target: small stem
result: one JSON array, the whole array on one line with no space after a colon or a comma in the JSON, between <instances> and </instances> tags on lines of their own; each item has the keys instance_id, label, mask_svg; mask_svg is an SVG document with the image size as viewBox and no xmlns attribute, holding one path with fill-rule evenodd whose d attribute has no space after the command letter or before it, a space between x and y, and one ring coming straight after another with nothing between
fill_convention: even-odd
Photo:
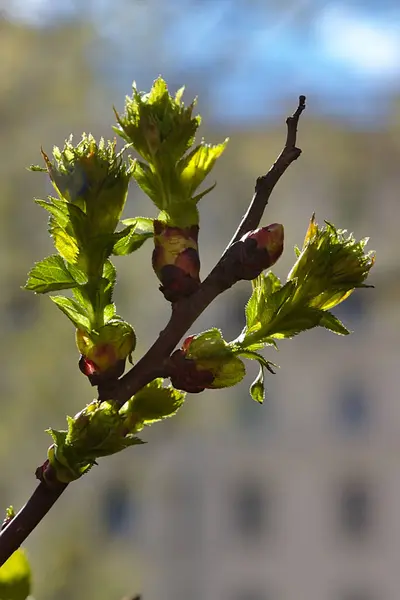
<instances>
[{"instance_id":1,"label":"small stem","mask_svg":"<svg viewBox=\"0 0 400 600\"><path fill-rule=\"evenodd\" d=\"M65 490L68 485L56 481L50 487L41 481L28 501L0 533L0 567L16 551L43 518Z\"/></svg>"},{"instance_id":2,"label":"small stem","mask_svg":"<svg viewBox=\"0 0 400 600\"><path fill-rule=\"evenodd\" d=\"M295 147L298 120L305 107L305 97L300 95L298 108L292 116L287 118L287 135L285 147L267 174L257 179L254 195L250 205L230 243L215 267L192 296L183 299L173 305L171 318L165 328L148 351L129 372L120 379L113 390L113 398L120 406L140 389L158 376L165 376L165 362L181 339L195 321L217 296L232 286L237 280L235 268L237 264L237 256L234 244L247 232L257 228L273 189L290 164L300 156L301 150ZM0 533L0 564L3 564L28 536L47 513L66 488L66 484L53 482L51 488L41 482L27 503ZM102 390L99 388L99 399L102 399ZM106 397L110 397L108 391Z\"/></svg>"},{"instance_id":3,"label":"small stem","mask_svg":"<svg viewBox=\"0 0 400 600\"><path fill-rule=\"evenodd\" d=\"M287 135L285 145L281 153L266 175L261 176L257 180L254 194L248 209L243 218L228 247L236 241L240 240L244 234L257 228L263 215L266 206L273 190L275 186L288 167L300 156L301 150L296 147L297 129L299 119L305 108L306 97L302 94L299 98L299 104L294 114L286 119L287 131Z\"/></svg>"}]
</instances>

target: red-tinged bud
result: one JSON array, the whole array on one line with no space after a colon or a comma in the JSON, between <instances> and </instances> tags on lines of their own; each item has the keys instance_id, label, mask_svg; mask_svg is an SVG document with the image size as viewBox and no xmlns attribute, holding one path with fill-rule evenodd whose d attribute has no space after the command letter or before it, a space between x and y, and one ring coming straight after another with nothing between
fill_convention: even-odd
<instances>
[{"instance_id":1,"label":"red-tinged bud","mask_svg":"<svg viewBox=\"0 0 400 600\"><path fill-rule=\"evenodd\" d=\"M119 378L124 373L126 361L125 359L118 359L113 365L102 371L94 362L82 355L81 356L78 365L82 373L87 376L92 386L96 386Z\"/></svg>"},{"instance_id":2,"label":"red-tinged bud","mask_svg":"<svg viewBox=\"0 0 400 600\"><path fill-rule=\"evenodd\" d=\"M174 352L171 357L172 371L170 377L172 385L176 388L191 393L198 393L203 391L207 388L211 388L215 377L211 370L204 369L194 360L185 358L185 351L182 349Z\"/></svg>"},{"instance_id":3,"label":"red-tinged bud","mask_svg":"<svg viewBox=\"0 0 400 600\"><path fill-rule=\"evenodd\" d=\"M175 302L180 298L192 295L198 289L200 282L199 274L200 266L198 251L198 237L199 227L195 225L185 228L169 226L161 221L154 219L154 240L155 246L152 257L153 268L161 283L160 289L168 301Z\"/></svg>"},{"instance_id":4,"label":"red-tinged bud","mask_svg":"<svg viewBox=\"0 0 400 600\"><path fill-rule=\"evenodd\" d=\"M76 340L78 348L81 353L81 357L79 361L79 368L88 378L92 385L97 385L105 383L118 378L124 373L126 358L131 355L135 347L136 341L136 337L132 328L128 323L116 319L112 320L98 331L94 331L90 333L80 330L76 331Z\"/></svg>"},{"instance_id":5,"label":"red-tinged bud","mask_svg":"<svg viewBox=\"0 0 400 600\"><path fill-rule=\"evenodd\" d=\"M174 352L170 358L170 378L174 387L188 392L195 393L208 389L218 389L235 385L245 376L245 370L243 362L235 356L221 336L220 332L215 329L198 335L186 337L181 349Z\"/></svg>"},{"instance_id":6,"label":"red-tinged bud","mask_svg":"<svg viewBox=\"0 0 400 600\"><path fill-rule=\"evenodd\" d=\"M238 278L248 280L254 279L264 270L274 265L281 255L283 251L284 235L284 230L283 225L275 223L247 233L239 240L243 243L240 259L241 264L238 270Z\"/></svg>"},{"instance_id":7,"label":"red-tinged bud","mask_svg":"<svg viewBox=\"0 0 400 600\"><path fill-rule=\"evenodd\" d=\"M44 483L50 487L55 484L59 483L56 472L49 459L46 459L44 463L36 469L35 474L36 478L43 483Z\"/></svg>"}]
</instances>

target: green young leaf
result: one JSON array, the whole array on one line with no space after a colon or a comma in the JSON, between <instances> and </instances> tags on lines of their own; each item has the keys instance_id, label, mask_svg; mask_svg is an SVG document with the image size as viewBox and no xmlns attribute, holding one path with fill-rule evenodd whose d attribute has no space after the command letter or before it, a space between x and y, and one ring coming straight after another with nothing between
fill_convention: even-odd
<instances>
[{"instance_id":1,"label":"green young leaf","mask_svg":"<svg viewBox=\"0 0 400 600\"><path fill-rule=\"evenodd\" d=\"M82 245L87 237L88 229L88 222L87 217L82 208L59 198L49 196L48 201L36 200L37 204L49 212L51 215L50 223L52 227L60 228L62 230L75 241L78 246Z\"/></svg>"},{"instance_id":2,"label":"green young leaf","mask_svg":"<svg viewBox=\"0 0 400 600\"><path fill-rule=\"evenodd\" d=\"M104 263L103 274L103 278L106 279L109 283L109 284L112 289L116 281L117 273L116 269L112 262L108 260Z\"/></svg>"},{"instance_id":3,"label":"green young leaf","mask_svg":"<svg viewBox=\"0 0 400 600\"><path fill-rule=\"evenodd\" d=\"M265 398L264 377L263 368L264 367L260 366L259 374L255 380L251 385L250 390L250 394L253 399L258 403L262 404Z\"/></svg>"},{"instance_id":4,"label":"green young leaf","mask_svg":"<svg viewBox=\"0 0 400 600\"><path fill-rule=\"evenodd\" d=\"M163 387L163 379L159 378L154 380L149 384L136 393L134 397L128 402L124 408L125 412L137 415L138 421L142 422L145 426L174 415L182 405L185 399L185 393L175 389L171 386Z\"/></svg>"},{"instance_id":5,"label":"green young leaf","mask_svg":"<svg viewBox=\"0 0 400 600\"><path fill-rule=\"evenodd\" d=\"M163 198L164 194L160 180L150 167L145 163L140 161L136 161L133 173L133 177L144 193L149 196L149 197L160 210L163 210L164 206Z\"/></svg>"},{"instance_id":6,"label":"green young leaf","mask_svg":"<svg viewBox=\"0 0 400 600\"><path fill-rule=\"evenodd\" d=\"M286 321L291 308L291 302L295 293L295 282L288 282L282 286L277 278L270 273L266 275L261 274L253 283L253 293L246 307L246 326L238 340L243 347L257 349L257 344L273 345L272 338L277 337L275 333L281 333L281 328L287 329L286 325Z\"/></svg>"},{"instance_id":7,"label":"green young leaf","mask_svg":"<svg viewBox=\"0 0 400 600\"><path fill-rule=\"evenodd\" d=\"M271 271L266 274L262 274L252 282L253 290L252 294L246 306L245 312L246 318L246 328L248 332L252 331L256 331L261 328L262 324L269 321L280 305L286 296L287 290L278 294L282 289L282 285L279 279Z\"/></svg>"},{"instance_id":8,"label":"green young leaf","mask_svg":"<svg viewBox=\"0 0 400 600\"><path fill-rule=\"evenodd\" d=\"M59 446L63 446L65 445L66 437L68 432L64 430L56 430L52 428L49 428L44 431L47 433L51 436L55 444Z\"/></svg>"},{"instance_id":9,"label":"green young leaf","mask_svg":"<svg viewBox=\"0 0 400 600\"><path fill-rule=\"evenodd\" d=\"M80 286L85 285L88 281L87 275L80 269L75 265L73 264L68 264L68 270L78 286Z\"/></svg>"},{"instance_id":10,"label":"green young leaf","mask_svg":"<svg viewBox=\"0 0 400 600\"><path fill-rule=\"evenodd\" d=\"M115 283L116 282L117 272L115 267L111 261L107 260L104 265L103 272L103 276L101 282L99 282L99 289L101 297L101 304L104 312L107 306L114 306L114 315L115 313L115 307L112 302ZM108 308L108 314L110 314L111 308Z\"/></svg>"},{"instance_id":11,"label":"green young leaf","mask_svg":"<svg viewBox=\"0 0 400 600\"><path fill-rule=\"evenodd\" d=\"M325 221L325 226L320 229L313 214L306 234L301 252L298 256L295 264L288 275L288 280L297 279L297 298L302 299L304 303L312 303L316 308L330 309L345 299L354 288L365 287L364 283L375 261L375 256L373 252L365 252L366 238L357 242L351 233L349 236L345 230L336 229L331 223Z\"/></svg>"},{"instance_id":12,"label":"green young leaf","mask_svg":"<svg viewBox=\"0 0 400 600\"><path fill-rule=\"evenodd\" d=\"M31 569L27 558L24 551L21 549L17 549L3 565L0 569L0 598L3 600L26 600L30 594L31 590Z\"/></svg>"},{"instance_id":13,"label":"green young leaf","mask_svg":"<svg viewBox=\"0 0 400 600\"><path fill-rule=\"evenodd\" d=\"M240 382L245 375L245 367L242 361L238 357L237 344L228 344L223 338L220 330L216 327L196 335L187 337L182 346L181 352L186 359L194 362L198 377L197 383L202 387L212 389L218 389L233 386ZM203 381L204 385L201 385L202 379L202 374L208 373L212 375L212 381ZM179 372L178 366L178 375L171 380L176 382L176 387L180 387Z\"/></svg>"},{"instance_id":14,"label":"green young leaf","mask_svg":"<svg viewBox=\"0 0 400 600\"><path fill-rule=\"evenodd\" d=\"M47 430L53 438L54 444L48 449L48 458L50 463L55 470L59 481L68 483L80 477L91 469L96 463L96 458L112 455L130 446L144 443L135 434L142 426L136 428L136 423L129 420L125 415L109 402L99 402L95 399L73 417L67 417L68 431Z\"/></svg>"},{"instance_id":15,"label":"green young leaf","mask_svg":"<svg viewBox=\"0 0 400 600\"><path fill-rule=\"evenodd\" d=\"M124 231L127 233L116 242L113 248L113 255L126 255L135 251L141 247L147 239L152 238L154 234L153 229L153 219L149 218L138 217L133 219L126 219L121 222L127 226Z\"/></svg>"},{"instance_id":16,"label":"green young leaf","mask_svg":"<svg viewBox=\"0 0 400 600\"><path fill-rule=\"evenodd\" d=\"M78 285L76 281L70 272L61 256L57 255L52 255L37 263L35 265L28 274L28 279L25 285L25 289L39 293L45 293L65 289L69 289Z\"/></svg>"},{"instance_id":17,"label":"green young leaf","mask_svg":"<svg viewBox=\"0 0 400 600\"><path fill-rule=\"evenodd\" d=\"M216 186L216 182L214 182L214 183L203 191L196 195L192 197L191 202L193 204L197 204L202 198L213 190Z\"/></svg>"},{"instance_id":18,"label":"green young leaf","mask_svg":"<svg viewBox=\"0 0 400 600\"><path fill-rule=\"evenodd\" d=\"M70 319L77 329L81 329L88 332L91 328L91 323L82 306L77 302L69 298L61 296L50 296L51 299L69 319Z\"/></svg>"},{"instance_id":19,"label":"green young leaf","mask_svg":"<svg viewBox=\"0 0 400 600\"><path fill-rule=\"evenodd\" d=\"M125 435L127 436L121 437L116 441L110 442L109 446L105 445L87 452L87 459L90 459L91 464L96 464L96 459L99 458L113 455L129 447L136 445L142 445L146 443L138 437L130 434Z\"/></svg>"},{"instance_id":20,"label":"green young leaf","mask_svg":"<svg viewBox=\"0 0 400 600\"><path fill-rule=\"evenodd\" d=\"M323 311L323 315L319 324L321 326L339 335L348 335L351 333L339 319L334 315L328 311Z\"/></svg>"},{"instance_id":21,"label":"green young leaf","mask_svg":"<svg viewBox=\"0 0 400 600\"><path fill-rule=\"evenodd\" d=\"M170 96L165 82L160 76L154 83L149 93L139 92L134 83L132 97L126 97L124 116L116 114L119 127L113 129L124 139L132 144L136 151L147 161L154 164L159 162L160 154L162 162L174 165L193 143L195 134L201 120L199 116L193 117L192 114L195 102L185 107L182 101L183 87L178 91L175 97Z\"/></svg>"},{"instance_id":22,"label":"green young leaf","mask_svg":"<svg viewBox=\"0 0 400 600\"><path fill-rule=\"evenodd\" d=\"M272 367L277 368L279 367L270 361L266 360L262 355L255 351L246 348L246 351L240 350L236 353L244 358L251 360L256 360L260 365L268 370L271 374L275 374L275 373Z\"/></svg>"},{"instance_id":23,"label":"green young leaf","mask_svg":"<svg viewBox=\"0 0 400 600\"><path fill-rule=\"evenodd\" d=\"M114 303L110 303L105 306L103 312L104 324L106 324L112 319L116 316L116 307Z\"/></svg>"},{"instance_id":24,"label":"green young leaf","mask_svg":"<svg viewBox=\"0 0 400 600\"><path fill-rule=\"evenodd\" d=\"M79 253L79 247L77 241L72 235L68 234L66 230L58 225L54 219L50 219L50 224L49 231L53 239L55 247L61 256L70 264L77 264Z\"/></svg>"},{"instance_id":25,"label":"green young leaf","mask_svg":"<svg viewBox=\"0 0 400 600\"><path fill-rule=\"evenodd\" d=\"M54 198L50 196L48 201L43 200L39 199L35 199L35 202L40 206L49 212L54 220L60 227L65 229L68 225L70 220L68 215L67 206L67 202L64 201L61 205L56 205Z\"/></svg>"},{"instance_id":26,"label":"green young leaf","mask_svg":"<svg viewBox=\"0 0 400 600\"><path fill-rule=\"evenodd\" d=\"M104 264L111 254L112 254L114 246L121 237L121 232L109 234L110 233L96 235L92 236L88 241L85 248L86 264L86 268L89 278L97 277L101 277L104 268Z\"/></svg>"},{"instance_id":27,"label":"green young leaf","mask_svg":"<svg viewBox=\"0 0 400 600\"><path fill-rule=\"evenodd\" d=\"M180 178L181 184L188 197L192 196L194 192L204 180L213 167L216 161L224 150L228 142L227 138L222 144L215 145L206 144L203 142L196 147L192 151L179 161L176 167Z\"/></svg>"},{"instance_id":28,"label":"green young leaf","mask_svg":"<svg viewBox=\"0 0 400 600\"><path fill-rule=\"evenodd\" d=\"M100 328L116 315L116 309L114 303L112 302L113 292L116 276L116 270L111 261L107 260L104 265L103 272L103 277L95 279L94 281L73 289L72 292L74 298L80 307L80 312L89 319L92 328Z\"/></svg>"},{"instance_id":29,"label":"green young leaf","mask_svg":"<svg viewBox=\"0 0 400 600\"><path fill-rule=\"evenodd\" d=\"M289 307L285 314L280 317L279 314L276 318L268 327L268 335L276 339L291 338L302 332L313 328L319 326L324 315L324 312L318 309L293 305L295 306Z\"/></svg>"},{"instance_id":30,"label":"green young leaf","mask_svg":"<svg viewBox=\"0 0 400 600\"><path fill-rule=\"evenodd\" d=\"M215 373L215 377L211 387L214 389L218 389L235 386L245 377L246 371L244 363L236 356L231 356L230 358L220 359L216 362L215 359L207 360L202 360L201 363L206 369L209 369Z\"/></svg>"},{"instance_id":31,"label":"green young leaf","mask_svg":"<svg viewBox=\"0 0 400 600\"><path fill-rule=\"evenodd\" d=\"M122 224L129 226L135 226L137 233L153 233L153 225L154 219L146 217L135 217L133 218L127 218L122 220Z\"/></svg>"},{"instance_id":32,"label":"green young leaf","mask_svg":"<svg viewBox=\"0 0 400 600\"><path fill-rule=\"evenodd\" d=\"M258 376L251 386L250 389L250 393L253 399L261 404L263 401L265 396L264 385L264 368L268 370L272 374L276 374L272 367L277 368L277 365L265 359L262 355L255 351L246 348L246 350L244 351L237 347L234 341L231 346L237 351L237 354L244 358L251 360L255 360L259 363L260 367L260 371Z\"/></svg>"},{"instance_id":33,"label":"green young leaf","mask_svg":"<svg viewBox=\"0 0 400 600\"><path fill-rule=\"evenodd\" d=\"M87 235L77 235L82 243L90 237L91 232L95 231L99 234L113 233L118 222L125 203L131 171L122 161L121 156L116 153L116 141L106 143L103 138L97 143L91 134L83 134L80 142L74 147L72 136L66 141L63 149L53 148L53 162L42 150L42 155L45 162L50 179L61 200L67 202L70 218L78 207L84 214L85 226L81 232ZM74 228L77 223L73 222Z\"/></svg>"},{"instance_id":34,"label":"green young leaf","mask_svg":"<svg viewBox=\"0 0 400 600\"><path fill-rule=\"evenodd\" d=\"M92 301L89 295L89 287L86 283L86 285L77 287L72 290L73 297L78 305L79 305L81 314L87 317L91 320L94 320L94 308L92 304Z\"/></svg>"},{"instance_id":35,"label":"green young leaf","mask_svg":"<svg viewBox=\"0 0 400 600\"><path fill-rule=\"evenodd\" d=\"M223 358L232 356L232 351L227 342L223 339L221 331L217 328L212 328L197 335L192 338L187 338L190 340L190 344L186 353L186 358L198 360L217 358Z\"/></svg>"},{"instance_id":36,"label":"green young leaf","mask_svg":"<svg viewBox=\"0 0 400 600\"><path fill-rule=\"evenodd\" d=\"M141 189L147 194L162 213L157 219L165 221L171 226L182 228L190 227L198 224L198 214L196 204L212 187L194 196L195 191L211 170L226 146L227 141L217 145L208 145L203 142L185 155L186 151L193 145L195 133L200 123L200 117L192 117L194 102L186 108L181 101L182 89L174 97L170 96L164 80L160 78L155 81L151 90L148 94L139 93L134 85L132 98L126 98L125 113L122 117L116 113L119 126L116 130L123 138L130 142L145 161L136 161L132 166L132 174ZM122 253L118 247L117 253Z\"/></svg>"},{"instance_id":37,"label":"green young leaf","mask_svg":"<svg viewBox=\"0 0 400 600\"><path fill-rule=\"evenodd\" d=\"M290 338L302 332L318 326L324 327L340 335L346 335L350 332L335 316L328 312L327 308L334 306L350 295L354 289L345 289L341 283L338 288L328 282L325 289L321 285L320 279L322 274L312 276L312 271L307 271L307 278L303 281L300 275L303 271L297 270L297 276L290 279L282 286L278 278L271 273L261 275L253 281L253 292L246 307L246 326L239 337L232 344L237 343L242 350L259 350L262 346L273 343L274 339ZM349 255L345 253L344 260L351 264L350 258L357 254L356 266L367 261L369 269L372 264L371 256L361 257L361 242L354 251L354 239L344 240L339 236L335 237L330 230L321 234L324 243L328 243L332 235L335 240L335 251L341 255L344 251L343 246L350 246ZM309 229L306 248L318 231L317 226L312 222ZM307 268L313 269L303 262L302 267L305 273ZM313 296L309 291L315 287L317 296ZM339 278L338 264L335 265L336 274ZM328 258L334 262L334 258L328 253ZM310 280L315 277L315 284Z\"/></svg>"},{"instance_id":38,"label":"green young leaf","mask_svg":"<svg viewBox=\"0 0 400 600\"><path fill-rule=\"evenodd\" d=\"M44 167L37 165L35 165L31 164L27 169L32 172L47 172L47 169Z\"/></svg>"},{"instance_id":39,"label":"green young leaf","mask_svg":"<svg viewBox=\"0 0 400 600\"><path fill-rule=\"evenodd\" d=\"M6 508L6 519L8 522L14 518L16 514L14 507L12 505Z\"/></svg>"}]
</instances>

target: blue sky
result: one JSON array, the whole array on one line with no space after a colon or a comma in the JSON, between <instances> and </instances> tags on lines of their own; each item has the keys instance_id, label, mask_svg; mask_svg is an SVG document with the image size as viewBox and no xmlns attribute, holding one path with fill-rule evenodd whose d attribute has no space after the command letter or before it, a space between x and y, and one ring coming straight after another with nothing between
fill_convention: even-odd
<instances>
[{"instance_id":1,"label":"blue sky","mask_svg":"<svg viewBox=\"0 0 400 600\"><path fill-rule=\"evenodd\" d=\"M0 0L0 10L5 11L8 18L20 19L35 26L50 26L62 18L74 18L78 15L91 21L98 31L97 46L93 52L96 68L124 92L128 92L133 70L140 87L147 87L158 73L178 83L201 80L206 88L215 119L227 121L256 121L266 116L274 116L272 107L278 99L300 93L312 95L321 112L345 117L362 122L384 117L392 97L400 92L400 5L397 1L381 0L348 1L316 0L293 0L277 7L275 2L255 0L170 0L166 3L155 0L85 0L85 4L71 0Z\"/></svg>"}]
</instances>

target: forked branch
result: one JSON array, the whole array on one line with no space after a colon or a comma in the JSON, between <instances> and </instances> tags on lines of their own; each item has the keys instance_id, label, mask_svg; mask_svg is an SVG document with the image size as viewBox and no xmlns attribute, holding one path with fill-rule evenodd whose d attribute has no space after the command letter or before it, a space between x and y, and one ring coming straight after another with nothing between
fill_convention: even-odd
<instances>
[{"instance_id":1,"label":"forked branch","mask_svg":"<svg viewBox=\"0 0 400 600\"><path fill-rule=\"evenodd\" d=\"M233 285L238 279L236 270L240 240L244 234L257 228L274 187L290 165L300 156L301 150L296 147L297 127L300 116L305 108L305 96L300 96L298 107L292 116L287 118L287 135L285 145L281 153L269 171L257 179L254 196L240 224L231 241L216 265L194 294L175 303L169 321L157 339L148 351L127 374L122 377L112 389L99 389L99 400L112 397L121 406L144 386L157 377L166 376L166 364L171 354L183 336L201 314L218 295ZM67 485L55 480L50 484L41 482L28 501L0 533L0 566L4 563L31 533L66 489Z\"/></svg>"}]
</instances>

